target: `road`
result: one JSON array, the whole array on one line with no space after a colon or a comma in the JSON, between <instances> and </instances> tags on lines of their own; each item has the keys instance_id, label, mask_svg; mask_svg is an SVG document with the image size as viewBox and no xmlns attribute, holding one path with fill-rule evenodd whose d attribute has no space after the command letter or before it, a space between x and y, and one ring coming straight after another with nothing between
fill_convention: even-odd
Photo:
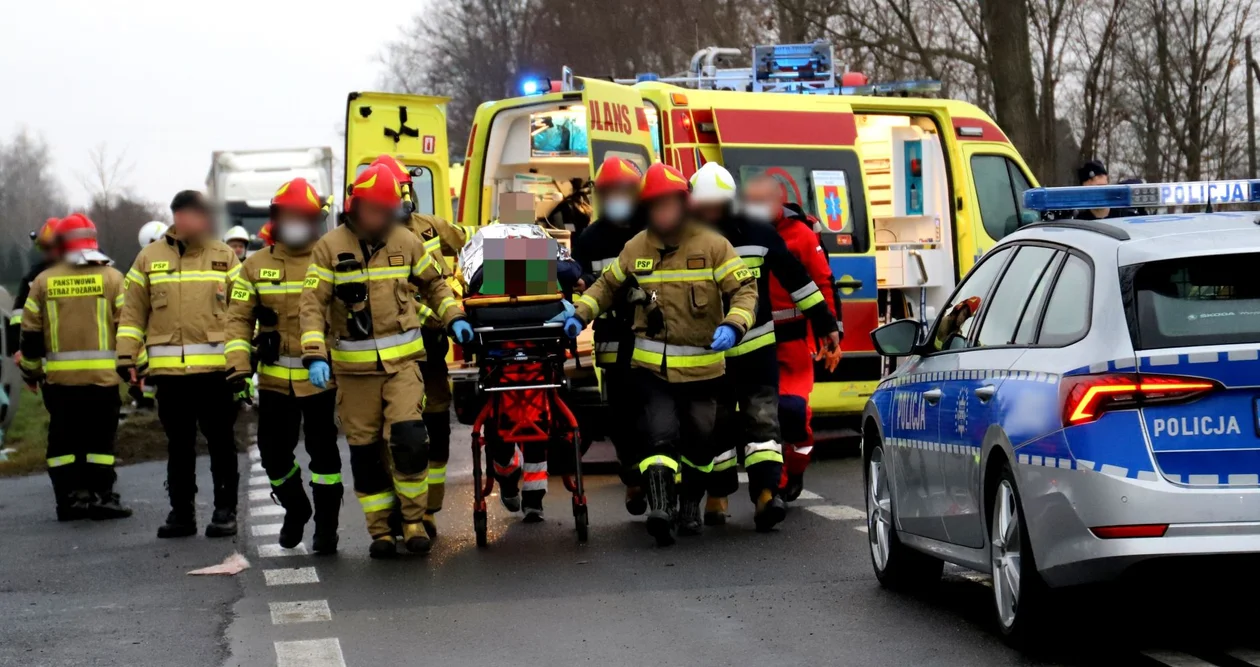
<instances>
[{"instance_id":1,"label":"road","mask_svg":"<svg viewBox=\"0 0 1260 667\"><path fill-rule=\"evenodd\" d=\"M750 504L744 495L734 499L730 524L667 549L655 548L640 522L621 510L621 490L614 476L590 475L591 543L576 545L566 495L557 480L551 485L546 523L527 527L492 500L490 548L474 547L470 513L470 459L466 447L458 446L438 543L428 559L404 557L392 562L369 562L361 514L351 497L342 508L342 552L333 558L279 551L273 544L278 517L257 469L242 493L243 533L238 543L192 540L158 543L151 534L163 515L160 463L122 468L120 485L140 512L131 522L60 525L51 520L51 493L43 476L0 483L0 665L329 667L401 664L548 666L574 664L680 666L747 664L796 665L1032 666L1071 665L1260 666L1260 639L1249 627L1250 603L1225 610L1176 598L1177 590L1230 589L1230 583L1203 577L1155 586L1144 599L1122 590L1067 609L1046 630L1046 644L1032 655L1007 648L991 629L987 578L951 566L939 587L913 596L882 591L871 573L862 513L860 466L851 458L818 462L807 477L807 493L775 534L753 533ZM244 549L254 567L235 577L188 577L186 571L221 560L235 548ZM467 429L456 432L455 443L467 443ZM1242 623L1221 623L1223 613Z\"/></svg>"}]
</instances>

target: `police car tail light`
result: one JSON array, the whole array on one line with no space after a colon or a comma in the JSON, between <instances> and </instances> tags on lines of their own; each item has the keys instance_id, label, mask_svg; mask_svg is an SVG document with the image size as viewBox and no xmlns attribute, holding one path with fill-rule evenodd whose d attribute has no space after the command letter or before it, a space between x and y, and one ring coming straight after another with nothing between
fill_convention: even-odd
<instances>
[{"instance_id":1,"label":"police car tail light","mask_svg":"<svg viewBox=\"0 0 1260 667\"><path fill-rule=\"evenodd\" d=\"M1136 524L1132 525L1107 526L1090 528L1097 538L1105 539L1138 538L1161 537L1165 534L1168 528L1168 524Z\"/></svg>"},{"instance_id":2,"label":"police car tail light","mask_svg":"<svg viewBox=\"0 0 1260 667\"><path fill-rule=\"evenodd\" d=\"M1208 380L1173 376L1125 374L1107 374L1065 378L1062 391L1064 396L1063 422L1066 427L1096 421L1105 411L1131 409L1147 404L1176 402L1192 400L1219 387L1216 383Z\"/></svg>"}]
</instances>

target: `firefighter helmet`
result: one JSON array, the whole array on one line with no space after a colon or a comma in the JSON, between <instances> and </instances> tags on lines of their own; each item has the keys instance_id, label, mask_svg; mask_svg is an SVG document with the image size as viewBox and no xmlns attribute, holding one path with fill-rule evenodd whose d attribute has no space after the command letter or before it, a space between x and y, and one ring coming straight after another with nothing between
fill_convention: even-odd
<instances>
[{"instance_id":1,"label":"firefighter helmet","mask_svg":"<svg viewBox=\"0 0 1260 667\"><path fill-rule=\"evenodd\" d=\"M238 241L249 243L250 237L248 232L242 225L237 225L230 228L225 234L223 238L223 242Z\"/></svg>"},{"instance_id":2,"label":"firefighter helmet","mask_svg":"<svg viewBox=\"0 0 1260 667\"><path fill-rule=\"evenodd\" d=\"M258 234L258 238L263 242L264 246L270 246L274 245L274 240L273 235L274 225L273 221L269 220L261 228Z\"/></svg>"},{"instance_id":3,"label":"firefighter helmet","mask_svg":"<svg viewBox=\"0 0 1260 667\"><path fill-rule=\"evenodd\" d=\"M323 204L315 190L306 179L299 177L285 183L277 190L271 201L271 216L274 220L278 208L283 208L306 216L319 216L323 211Z\"/></svg>"},{"instance_id":4,"label":"firefighter helmet","mask_svg":"<svg viewBox=\"0 0 1260 667\"><path fill-rule=\"evenodd\" d=\"M686 196L689 192L689 184L686 178L675 168L661 163L654 163L647 171L642 180L640 199L645 201L665 196L680 194Z\"/></svg>"},{"instance_id":5,"label":"firefighter helmet","mask_svg":"<svg viewBox=\"0 0 1260 667\"><path fill-rule=\"evenodd\" d=\"M370 202L393 210L397 208L403 199L400 185L393 173L388 167L382 165L370 166L359 175L350 187L348 192L349 200L348 209L353 209L359 201Z\"/></svg>"},{"instance_id":6,"label":"firefighter helmet","mask_svg":"<svg viewBox=\"0 0 1260 667\"><path fill-rule=\"evenodd\" d=\"M378 166L383 165L391 172L401 185L412 184L412 178L409 171L399 160L392 156L387 154L382 154L371 163L370 166Z\"/></svg>"},{"instance_id":7,"label":"firefighter helmet","mask_svg":"<svg viewBox=\"0 0 1260 667\"><path fill-rule=\"evenodd\" d=\"M594 180L594 186L599 189L619 187L631 187L638 188L641 180L641 173L634 164L622 158L613 156L606 158L597 171Z\"/></svg>"},{"instance_id":8,"label":"firefighter helmet","mask_svg":"<svg viewBox=\"0 0 1260 667\"><path fill-rule=\"evenodd\" d=\"M58 221L55 226L54 233L55 241L64 254L66 258L75 263L100 262L108 262L109 258L100 252L97 237L97 229L94 223L84 215L80 213L74 213Z\"/></svg>"},{"instance_id":9,"label":"firefighter helmet","mask_svg":"<svg viewBox=\"0 0 1260 667\"><path fill-rule=\"evenodd\" d=\"M55 239L55 228L61 219L53 217L47 219L45 223L36 231L30 232L30 237L37 247L44 249L48 249L52 247Z\"/></svg>"},{"instance_id":10,"label":"firefighter helmet","mask_svg":"<svg viewBox=\"0 0 1260 667\"><path fill-rule=\"evenodd\" d=\"M730 172L721 165L715 162L709 162L702 166L691 178L691 201L695 204L722 204L734 201L736 197L736 183Z\"/></svg>"},{"instance_id":11,"label":"firefighter helmet","mask_svg":"<svg viewBox=\"0 0 1260 667\"><path fill-rule=\"evenodd\" d=\"M138 233L138 242L141 248L146 247L153 242L161 238L166 232L168 228L167 224L161 221L151 221L144 224L140 229Z\"/></svg>"}]
</instances>

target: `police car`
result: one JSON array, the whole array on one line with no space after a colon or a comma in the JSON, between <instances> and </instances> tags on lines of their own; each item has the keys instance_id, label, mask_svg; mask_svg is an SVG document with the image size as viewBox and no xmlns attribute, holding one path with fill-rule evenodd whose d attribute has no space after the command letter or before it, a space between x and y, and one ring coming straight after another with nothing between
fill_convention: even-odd
<instances>
[{"instance_id":1,"label":"police car","mask_svg":"<svg viewBox=\"0 0 1260 667\"><path fill-rule=\"evenodd\" d=\"M893 322L872 332L876 347L885 356L903 358L897 370L882 381L865 408L863 448L870 548L875 573L884 586L910 588L940 577L943 560L992 574L996 617L1004 635L1021 637L1044 607L1048 589L1113 579L1135 563L1164 557L1260 553L1260 224L1260 212L1211 212L1084 221L1066 220L1034 223L1003 239L967 274L930 328L910 319ZM1136 208L1260 201L1260 180L1031 190L1024 194L1027 209L1044 211Z\"/></svg>"}]
</instances>

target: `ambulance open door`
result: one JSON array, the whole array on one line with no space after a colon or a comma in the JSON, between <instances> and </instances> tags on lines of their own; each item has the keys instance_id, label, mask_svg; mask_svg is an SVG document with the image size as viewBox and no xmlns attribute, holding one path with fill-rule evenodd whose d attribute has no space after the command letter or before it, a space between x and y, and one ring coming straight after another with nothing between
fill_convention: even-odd
<instances>
[{"instance_id":1,"label":"ambulance open door","mask_svg":"<svg viewBox=\"0 0 1260 667\"><path fill-rule=\"evenodd\" d=\"M450 165L446 127L445 106L449 99L441 97L368 92L353 92L348 95L345 131L345 170L341 196L345 195L345 186L353 182L356 176L380 155L389 154L401 161L410 171L418 202L417 212L436 216L448 221L453 219L451 186L449 176Z\"/></svg>"},{"instance_id":2,"label":"ambulance open door","mask_svg":"<svg viewBox=\"0 0 1260 667\"><path fill-rule=\"evenodd\" d=\"M656 160L652 135L648 119L646 104L638 91L630 87L593 79L582 79L583 85L582 97L586 110L590 163L590 177L593 181L597 169L607 157L620 157L634 163L643 172Z\"/></svg>"}]
</instances>

